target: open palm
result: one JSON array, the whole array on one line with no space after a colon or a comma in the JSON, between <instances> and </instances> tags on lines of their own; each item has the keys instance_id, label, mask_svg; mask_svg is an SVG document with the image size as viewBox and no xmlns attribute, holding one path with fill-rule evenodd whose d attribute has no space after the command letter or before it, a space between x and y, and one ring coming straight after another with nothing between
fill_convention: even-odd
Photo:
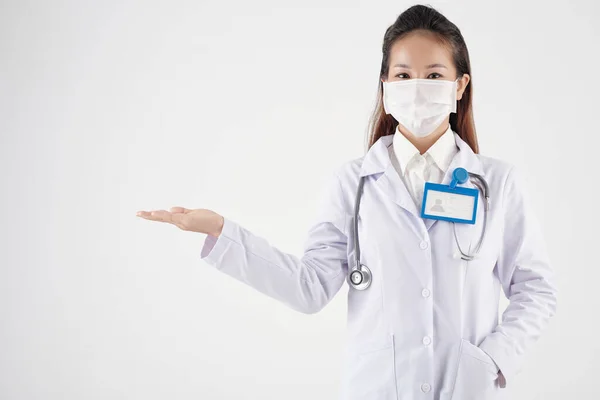
<instances>
[{"instance_id":1,"label":"open palm","mask_svg":"<svg viewBox=\"0 0 600 400\"><path fill-rule=\"evenodd\" d=\"M149 220L169 223L174 225L183 230L196 232L218 236L221 231L223 223L223 217L211 210L207 209L189 209L182 207L172 207L170 210L138 211L136 215L145 219Z\"/></svg>"}]
</instances>

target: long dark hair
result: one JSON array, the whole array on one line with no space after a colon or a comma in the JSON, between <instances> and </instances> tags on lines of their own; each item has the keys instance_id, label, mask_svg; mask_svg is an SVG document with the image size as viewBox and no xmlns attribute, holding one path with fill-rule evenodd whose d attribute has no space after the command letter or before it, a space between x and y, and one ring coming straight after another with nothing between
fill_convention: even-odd
<instances>
[{"instance_id":1,"label":"long dark hair","mask_svg":"<svg viewBox=\"0 0 600 400\"><path fill-rule=\"evenodd\" d=\"M391 114L386 114L383 105L383 87L382 78L387 78L389 66L390 49L395 42L410 32L419 29L431 31L444 43L450 47L458 78L465 73L471 75L471 69L468 51L463 37L459 29L443 15L432 7L423 5L414 5L400 14L396 20L385 32L382 49L382 59L378 83L379 85L376 106L369 122L369 136L368 149L381 137L395 133L398 124ZM472 112L472 80L471 78L461 98L457 104L457 113L451 113L449 121L452 130L458 134L471 148L477 154L479 150Z\"/></svg>"}]
</instances>

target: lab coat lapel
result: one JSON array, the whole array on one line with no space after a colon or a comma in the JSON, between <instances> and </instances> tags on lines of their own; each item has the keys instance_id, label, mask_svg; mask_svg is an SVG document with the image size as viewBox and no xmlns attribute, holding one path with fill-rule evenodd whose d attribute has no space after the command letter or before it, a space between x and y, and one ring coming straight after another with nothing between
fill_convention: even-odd
<instances>
[{"instance_id":1,"label":"lab coat lapel","mask_svg":"<svg viewBox=\"0 0 600 400\"><path fill-rule=\"evenodd\" d=\"M392 163L389 163L386 168L383 174L375 183L397 204L416 217L419 218L419 213L415 204L408 190L395 169Z\"/></svg>"},{"instance_id":2,"label":"lab coat lapel","mask_svg":"<svg viewBox=\"0 0 600 400\"><path fill-rule=\"evenodd\" d=\"M416 206L407 188L395 169L391 161L388 149L392 144L393 135L387 135L379 138L371 147L364 157L360 172L360 176L364 176L377 174L375 177L375 184L395 203L414 216L417 221L423 221L428 231L439 220L429 219L422 219L420 211ZM452 178L452 174L455 168L462 167L469 171L484 176L483 168L477 154L475 154L467 143L454 131L455 141L459 149L453 158L447 170L441 183L446 185L451 183ZM460 186L471 188L477 188L470 180ZM420 234L418 224L413 224L412 227L416 234Z\"/></svg>"},{"instance_id":3,"label":"lab coat lapel","mask_svg":"<svg viewBox=\"0 0 600 400\"><path fill-rule=\"evenodd\" d=\"M451 183L454 169L460 167L465 168L468 172L472 172L484 176L484 172L479 158L470 147L458 134L454 132L455 140L459 150L455 155L444 175L444 177L441 183L447 185ZM424 219L428 232L438 220L425 218L427 219ZM478 188L469 180L459 186L463 187L472 188Z\"/></svg>"},{"instance_id":4,"label":"lab coat lapel","mask_svg":"<svg viewBox=\"0 0 600 400\"><path fill-rule=\"evenodd\" d=\"M411 214L416 222L421 220L419 212L409 192L401 178L398 174L391 161L388 147L392 145L393 135L387 135L379 138L377 142L371 147L365 156L360 173L361 176L376 174L374 184L387 196L396 204ZM410 226L416 234L420 235L419 223L415 223Z\"/></svg>"}]
</instances>

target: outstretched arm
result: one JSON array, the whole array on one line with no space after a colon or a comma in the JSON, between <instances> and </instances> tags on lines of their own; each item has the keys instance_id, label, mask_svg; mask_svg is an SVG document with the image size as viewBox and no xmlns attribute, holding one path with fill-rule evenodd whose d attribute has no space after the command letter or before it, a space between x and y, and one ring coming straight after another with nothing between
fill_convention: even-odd
<instances>
[{"instance_id":1,"label":"outstretched arm","mask_svg":"<svg viewBox=\"0 0 600 400\"><path fill-rule=\"evenodd\" d=\"M321 195L318 215L309 230L305 241L303 254L299 257L282 251L270 244L266 239L254 234L231 219L223 218L222 232L217 236L207 234L201 252L201 258L219 270L298 311L305 313L316 313L329 303L344 283L348 271L347 258L347 239L345 229L347 218L343 205L343 199L339 177L334 173L326 183Z\"/></svg>"}]
</instances>

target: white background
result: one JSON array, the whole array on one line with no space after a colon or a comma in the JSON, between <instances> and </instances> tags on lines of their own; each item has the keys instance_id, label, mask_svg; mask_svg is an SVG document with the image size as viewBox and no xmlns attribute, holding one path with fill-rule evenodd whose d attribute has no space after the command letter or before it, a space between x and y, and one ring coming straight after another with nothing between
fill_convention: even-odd
<instances>
[{"instance_id":1,"label":"white background","mask_svg":"<svg viewBox=\"0 0 600 400\"><path fill-rule=\"evenodd\" d=\"M0 367L0 399L332 399L338 395L346 306L346 284L326 308L316 315L302 315L223 274L199 260L204 236L136 217L135 212L173 207L209 208L231 218L283 250L300 256L307 229L317 211L317 193L328 173L345 161L364 155L368 118L374 106L384 30L412 3L395 1L94 1L0 1ZM511 399L598 399L600 276L598 233L598 149L600 8L597 1L470 1L430 2L461 29L471 54L475 120L482 153L514 163L525 175L543 227L559 285L558 313L532 351L511 390Z\"/></svg>"}]
</instances>

